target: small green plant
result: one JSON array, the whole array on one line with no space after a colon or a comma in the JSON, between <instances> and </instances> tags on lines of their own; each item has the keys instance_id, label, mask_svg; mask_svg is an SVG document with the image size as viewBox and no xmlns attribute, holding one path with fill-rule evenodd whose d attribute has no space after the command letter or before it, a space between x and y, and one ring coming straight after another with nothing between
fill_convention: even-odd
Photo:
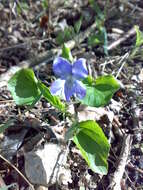
<instances>
[{"instance_id":1,"label":"small green plant","mask_svg":"<svg viewBox=\"0 0 143 190\"><path fill-rule=\"evenodd\" d=\"M47 9L49 5L48 4L48 0L42 0L41 4L43 8L43 9Z\"/></svg>"},{"instance_id":2,"label":"small green plant","mask_svg":"<svg viewBox=\"0 0 143 190\"><path fill-rule=\"evenodd\" d=\"M136 31L136 42L131 52L130 58L133 59L138 57L142 57L143 55L143 48L140 47L143 46L143 33L141 30L140 32L139 26L134 26Z\"/></svg>"},{"instance_id":3,"label":"small green plant","mask_svg":"<svg viewBox=\"0 0 143 190\"><path fill-rule=\"evenodd\" d=\"M47 87L43 82L36 78L32 69L22 69L14 74L8 83L8 87L17 105L28 105L32 106L43 96L49 103L69 117L73 123L70 129L67 130L65 137L66 142L67 140L72 139L81 152L81 154L86 161L88 165L94 172L105 175L108 171L108 166L107 161L110 145L105 135L101 128L96 121L90 120L79 122L76 114L72 115L66 110L68 110L69 102L73 104L80 103L88 106L97 107L104 106L108 104L113 95L120 87L120 86L116 79L111 75L107 75L99 77L95 79L88 75L88 72L86 66L86 60L83 58L76 60L73 59L70 49L64 46L62 50L62 57L58 57L54 59L53 66L53 70L55 74L58 78L52 83L51 87Z\"/></svg>"},{"instance_id":4,"label":"small green plant","mask_svg":"<svg viewBox=\"0 0 143 190\"><path fill-rule=\"evenodd\" d=\"M56 41L59 45L63 44L67 41L73 39L77 40L75 41L79 40L75 38L76 36L80 31L81 26L82 22L82 17L75 23L74 27L72 26L65 27L63 32L61 34L61 32L57 35L56 40Z\"/></svg>"},{"instance_id":5,"label":"small green plant","mask_svg":"<svg viewBox=\"0 0 143 190\"><path fill-rule=\"evenodd\" d=\"M106 6L103 13L97 3L93 0L91 0L89 1L91 6L95 12L96 14L96 18L95 16L97 31L91 34L88 38L88 45L94 47L96 47L98 45L102 45L104 49L104 52L107 56L108 54L107 47L108 43L107 38L107 34L106 29L104 25L106 13Z\"/></svg>"},{"instance_id":6,"label":"small green plant","mask_svg":"<svg viewBox=\"0 0 143 190\"><path fill-rule=\"evenodd\" d=\"M4 124L0 124L0 133L2 133L13 124L14 124L14 119L11 119L9 120L5 123Z\"/></svg>"},{"instance_id":7,"label":"small green plant","mask_svg":"<svg viewBox=\"0 0 143 190\"><path fill-rule=\"evenodd\" d=\"M17 1L16 4L16 8L18 15L21 15L24 10L26 11L29 10L29 5L24 1L19 2L21 1Z\"/></svg>"}]
</instances>

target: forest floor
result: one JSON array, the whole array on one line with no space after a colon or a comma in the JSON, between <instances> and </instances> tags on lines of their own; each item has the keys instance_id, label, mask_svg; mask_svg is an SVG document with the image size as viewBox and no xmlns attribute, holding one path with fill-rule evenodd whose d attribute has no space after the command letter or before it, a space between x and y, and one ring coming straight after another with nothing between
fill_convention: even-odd
<instances>
[{"instance_id":1,"label":"forest floor","mask_svg":"<svg viewBox=\"0 0 143 190\"><path fill-rule=\"evenodd\" d=\"M46 5L47 1L37 0L22 1L16 0L6 1L0 1L0 125L4 124L9 126L3 133L0 128L0 190L7 185L12 185L9 189L42 189L57 189L66 190L71 189L78 190L106 190L110 189L121 190L143 190L143 84L143 52L142 45L134 55L133 53L136 41L136 34L135 25L139 26L140 30L143 31L143 4L142 0L134 0L126 1L122 0L102 1L98 0L94 6L94 1L83 0L56 0ZM69 127L69 122L67 118L63 118L63 115L53 107L43 98L32 108L28 110L26 106L17 106L13 100L11 95L7 87L7 83L10 78L19 68L30 67L34 70L35 75L49 87L54 78L52 67L54 57L61 54L63 41L71 48L74 57L86 59L90 75L95 77L105 74L111 74L116 77L121 84L121 88L113 97L109 104L103 108L92 109L79 107L79 117L86 119L94 118L101 126L111 143L110 153L108 160L109 167L108 174L104 176L96 174L90 170L73 143L66 146L63 142L65 132ZM48 187L40 178L40 169L31 177L26 166L28 158L27 153L38 148L40 146L47 146L53 137L62 142L62 147L65 151L67 156L63 168L63 172L59 179ZM95 36L101 28L105 31L99 36ZM114 185L119 183L119 189L115 189Z\"/></svg>"}]
</instances>

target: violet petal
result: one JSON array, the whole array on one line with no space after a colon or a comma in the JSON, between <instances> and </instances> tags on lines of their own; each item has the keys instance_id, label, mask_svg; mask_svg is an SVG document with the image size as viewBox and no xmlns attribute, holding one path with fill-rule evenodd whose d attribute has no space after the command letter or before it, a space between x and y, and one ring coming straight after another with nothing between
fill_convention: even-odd
<instances>
[{"instance_id":1,"label":"violet petal","mask_svg":"<svg viewBox=\"0 0 143 190\"><path fill-rule=\"evenodd\" d=\"M74 62L72 70L72 73L75 78L79 80L82 79L86 78L88 76L88 72L86 66L86 60L82 58L78 59L78 60Z\"/></svg>"},{"instance_id":2,"label":"violet petal","mask_svg":"<svg viewBox=\"0 0 143 190\"><path fill-rule=\"evenodd\" d=\"M68 76L72 74L72 65L65 59L61 57L57 57L57 59L56 57L53 63L53 70L55 74L56 75L62 79L66 79L67 77Z\"/></svg>"}]
</instances>

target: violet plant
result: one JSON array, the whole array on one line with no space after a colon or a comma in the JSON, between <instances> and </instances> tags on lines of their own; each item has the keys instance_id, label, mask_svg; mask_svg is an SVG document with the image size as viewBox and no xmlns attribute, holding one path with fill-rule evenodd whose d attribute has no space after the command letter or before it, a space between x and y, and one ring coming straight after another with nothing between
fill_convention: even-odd
<instances>
[{"instance_id":1,"label":"violet plant","mask_svg":"<svg viewBox=\"0 0 143 190\"><path fill-rule=\"evenodd\" d=\"M82 58L80 59L79 59L72 64L67 60L61 57L59 57L55 59L53 65L53 70L56 76L60 77L60 79L57 79L52 85L50 90L51 94L56 95L62 96L68 102L70 101L70 97L73 95L75 95L80 98L82 99L86 94L86 88L82 82L80 80L85 78L88 76L88 72L86 66L86 60Z\"/></svg>"},{"instance_id":2,"label":"violet plant","mask_svg":"<svg viewBox=\"0 0 143 190\"><path fill-rule=\"evenodd\" d=\"M52 83L50 88L48 87L35 77L34 73L32 69L22 69L15 73L9 81L8 84L8 88L10 91L14 100L17 105L28 105L33 106L43 96L53 106L68 116L69 115L72 123L71 127L67 131L65 135L65 141L72 140L80 151L82 156L86 161L89 167L95 172L99 174L106 175L108 171L108 165L107 161L110 145L102 129L95 120L91 120L83 121L79 122L75 113L71 118L71 113L68 113L68 108L69 102L74 104L79 103L89 106L98 107L107 105L114 94L120 87L118 81L111 75L101 76L95 79L88 75L88 72L86 66L86 60L82 58L75 61L74 62L71 54L70 49L64 46L62 50L62 56L54 59L53 65L53 69L54 73L58 78Z\"/></svg>"}]
</instances>

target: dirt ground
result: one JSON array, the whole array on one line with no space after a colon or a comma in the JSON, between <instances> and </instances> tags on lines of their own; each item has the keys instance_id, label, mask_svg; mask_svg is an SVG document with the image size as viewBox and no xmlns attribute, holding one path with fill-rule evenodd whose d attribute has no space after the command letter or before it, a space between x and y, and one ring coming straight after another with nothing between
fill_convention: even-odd
<instances>
[{"instance_id":1,"label":"dirt ground","mask_svg":"<svg viewBox=\"0 0 143 190\"><path fill-rule=\"evenodd\" d=\"M71 189L78 190L105 190L114 189L113 181L120 183L120 188L115 190L143 190L143 87L143 50L141 46L135 56L131 56L136 40L135 25L139 26L140 30L143 31L143 0L132 0L128 1L120 0L96 1L101 10L102 16L105 17L102 24L106 30L107 38L107 44L103 44L93 45L91 37L98 29L97 13L88 0L57 0L49 2L48 7L43 3L48 1L33 0L25 1L14 0L8 1L1 0L0 3L0 124L8 123L10 127L0 134L0 190L5 185L15 184L9 189L18 189L22 190L31 188L31 184L34 189L57 189L66 190ZM43 98L32 108L28 111L26 106L17 106L14 102L10 93L7 88L7 82L16 70L23 67L30 67L34 70L36 77L43 81L45 85L49 86L54 79L54 75L52 69L52 65L54 57L60 54L63 40L71 47L73 56L86 58L90 74L95 78L103 74L112 74L118 79L121 84L121 88L114 96L110 103L100 111L97 108L96 112L100 113L100 117L96 118L111 143L111 147L108 161L109 167L107 176L98 175L90 170L72 142L69 146L62 146L68 152L66 166L70 173L70 177L67 176L66 182L58 182L49 187L45 187L40 184L33 184L28 178L25 173L25 152L31 151L40 144L44 145L50 142L53 134L59 139L63 139L65 132L70 126L68 119L63 117L61 113L55 109ZM75 24L82 16L81 26L78 31L63 38L63 27L73 28ZM86 113L83 108L81 115ZM86 117L88 118L89 111Z\"/></svg>"}]
</instances>

